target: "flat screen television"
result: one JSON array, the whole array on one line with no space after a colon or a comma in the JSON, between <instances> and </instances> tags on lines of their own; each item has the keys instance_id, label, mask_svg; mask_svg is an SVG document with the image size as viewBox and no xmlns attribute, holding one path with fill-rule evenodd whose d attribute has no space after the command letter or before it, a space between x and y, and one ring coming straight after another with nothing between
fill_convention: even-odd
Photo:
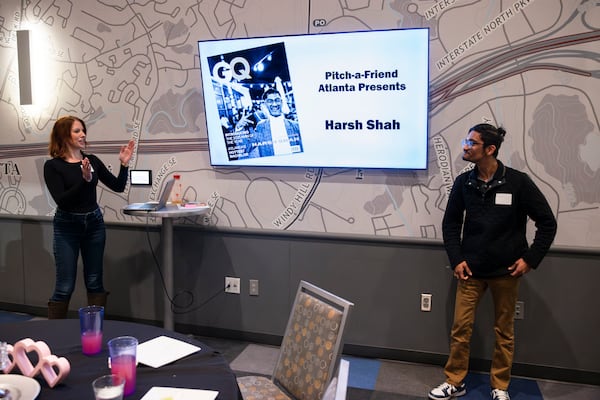
<instances>
[{"instance_id":1,"label":"flat screen television","mask_svg":"<svg viewBox=\"0 0 600 400\"><path fill-rule=\"evenodd\" d=\"M429 30L425 28L387 30L198 41L199 55L211 166L267 166L426 169L428 140L429 48Z\"/></svg>"}]
</instances>

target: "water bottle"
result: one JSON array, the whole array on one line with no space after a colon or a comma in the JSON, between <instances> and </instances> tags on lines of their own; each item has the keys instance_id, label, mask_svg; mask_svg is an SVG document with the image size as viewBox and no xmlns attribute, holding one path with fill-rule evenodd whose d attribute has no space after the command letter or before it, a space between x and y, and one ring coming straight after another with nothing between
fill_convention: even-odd
<instances>
[{"instance_id":1,"label":"water bottle","mask_svg":"<svg viewBox=\"0 0 600 400\"><path fill-rule=\"evenodd\" d=\"M172 191L171 198L171 203L174 204L179 205L183 204L183 189L182 184L181 175L178 174L174 174L173 177L175 181Z\"/></svg>"}]
</instances>

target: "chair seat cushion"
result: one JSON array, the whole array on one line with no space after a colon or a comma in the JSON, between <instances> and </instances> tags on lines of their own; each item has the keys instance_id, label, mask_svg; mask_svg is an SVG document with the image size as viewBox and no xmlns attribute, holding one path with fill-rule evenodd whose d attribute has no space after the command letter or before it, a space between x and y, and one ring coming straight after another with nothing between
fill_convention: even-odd
<instances>
[{"instance_id":1,"label":"chair seat cushion","mask_svg":"<svg viewBox=\"0 0 600 400\"><path fill-rule=\"evenodd\" d=\"M288 396L269 379L261 376L245 376L237 378L238 385L243 396L244 400L290 400L292 399Z\"/></svg>"}]
</instances>

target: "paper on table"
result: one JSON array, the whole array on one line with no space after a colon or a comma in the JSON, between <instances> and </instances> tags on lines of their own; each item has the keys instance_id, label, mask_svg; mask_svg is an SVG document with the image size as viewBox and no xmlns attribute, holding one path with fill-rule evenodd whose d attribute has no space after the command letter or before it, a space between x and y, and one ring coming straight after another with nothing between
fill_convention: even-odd
<instances>
[{"instance_id":1,"label":"paper on table","mask_svg":"<svg viewBox=\"0 0 600 400\"><path fill-rule=\"evenodd\" d=\"M190 389L166 387L152 387L142 398L141 400L213 400L217 397L218 393L217 391L194 389Z\"/></svg>"},{"instance_id":2,"label":"paper on table","mask_svg":"<svg viewBox=\"0 0 600 400\"><path fill-rule=\"evenodd\" d=\"M178 206L179 209L190 209L203 208L207 208L207 205L204 203L186 203L182 205L181 204L179 205Z\"/></svg>"},{"instance_id":3,"label":"paper on table","mask_svg":"<svg viewBox=\"0 0 600 400\"><path fill-rule=\"evenodd\" d=\"M150 367L157 368L184 357L200 350L200 347L166 336L160 336L138 345L137 350L137 361Z\"/></svg>"}]
</instances>

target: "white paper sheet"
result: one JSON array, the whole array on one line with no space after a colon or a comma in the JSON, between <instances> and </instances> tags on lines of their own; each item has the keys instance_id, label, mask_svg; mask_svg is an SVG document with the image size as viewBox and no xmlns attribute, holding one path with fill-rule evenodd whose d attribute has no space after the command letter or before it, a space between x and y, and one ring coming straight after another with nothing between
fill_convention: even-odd
<instances>
[{"instance_id":1,"label":"white paper sheet","mask_svg":"<svg viewBox=\"0 0 600 400\"><path fill-rule=\"evenodd\" d=\"M200 350L200 347L166 336L160 336L138 345L137 350L137 361L143 364L154 368L158 368L162 366L194 353Z\"/></svg>"},{"instance_id":2,"label":"white paper sheet","mask_svg":"<svg viewBox=\"0 0 600 400\"><path fill-rule=\"evenodd\" d=\"M217 397L218 393L217 391L207 390L164 387L153 387L143 396L141 400L213 400Z\"/></svg>"}]
</instances>

